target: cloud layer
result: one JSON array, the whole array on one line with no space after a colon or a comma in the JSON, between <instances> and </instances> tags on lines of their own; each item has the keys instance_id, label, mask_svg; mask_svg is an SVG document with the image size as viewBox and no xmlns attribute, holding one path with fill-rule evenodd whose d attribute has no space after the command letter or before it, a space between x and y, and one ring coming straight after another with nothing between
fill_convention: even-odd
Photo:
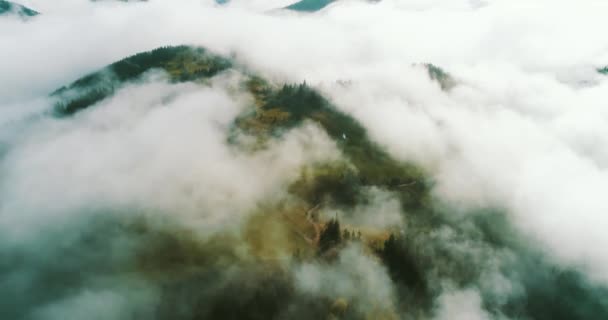
<instances>
[{"instance_id":1,"label":"cloud layer","mask_svg":"<svg viewBox=\"0 0 608 320\"><path fill-rule=\"evenodd\" d=\"M262 207L291 198L284 191L305 164L343 159L335 143L318 126L309 123L253 154L236 151L226 141L226 134L233 120L253 99L238 90L239 75L227 73L214 78L206 89L194 84L170 84L162 73L148 73L142 83L129 85L107 100L67 121L50 117L50 92L123 57L164 45L193 44L233 57L246 68L276 82L308 82L330 98L336 107L361 122L374 140L398 160L416 163L427 171L434 182L433 195L447 226L410 240L412 248L424 250L435 267L428 267L433 312L410 318L502 319L513 301L534 301L534 294L545 297L582 287L587 290L566 307L583 315L608 308L599 298L608 282L607 205L603 195L608 188L608 110L605 104L608 78L595 70L608 64L608 43L605 39L607 5L596 2L539 1L523 4L507 1L424 1L386 0L371 4L365 1L342 0L313 15L274 10L290 1L233 1L220 7L213 1L151 1L141 3L23 0L23 4L43 13L28 21L1 16L0 103L0 232L3 277L0 284L12 298L0 305L10 316L37 319L79 318L83 314L103 313L102 320L178 313L166 296L194 295L204 301L217 292L229 293L239 289L238 280L272 282L277 295L286 290L303 302L311 296L343 297L357 303L358 313L405 317L399 298L405 295L399 284L391 282L391 272L356 245L344 248L331 266L313 260L271 277L251 266L258 254L244 231ZM140 274L141 257L154 261L143 244L165 237L204 256L221 256L217 263L205 261L204 289L188 287L189 278L153 280ZM399 230L422 230L420 223L401 214L394 193L367 189L369 202L356 208L345 222ZM420 63L432 63L447 71L457 85L444 91ZM318 307L311 302L310 315L301 304L284 309L282 316L314 316ZM485 227L509 225L499 232L504 248L483 237ZM330 301L333 316L343 315L342 301ZM568 272L556 274L543 273L554 267ZM216 245L217 237L225 237L226 247ZM344 214L342 207L321 214ZM254 283L243 292L256 296ZM192 236L172 238L176 230ZM285 225L271 226L282 236ZM201 315L220 311L201 308ZM159 240L158 253L167 244Z\"/></svg>"}]
</instances>

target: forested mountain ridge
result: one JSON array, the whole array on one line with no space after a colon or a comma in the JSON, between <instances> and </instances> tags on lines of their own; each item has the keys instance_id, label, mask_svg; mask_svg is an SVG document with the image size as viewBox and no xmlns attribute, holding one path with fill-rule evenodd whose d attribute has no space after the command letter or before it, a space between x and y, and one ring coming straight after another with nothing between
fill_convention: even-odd
<instances>
[{"instance_id":1,"label":"forested mountain ridge","mask_svg":"<svg viewBox=\"0 0 608 320\"><path fill-rule=\"evenodd\" d=\"M337 0L302 0L297 2L286 7L287 9L295 11L310 12L318 11L322 9Z\"/></svg>"},{"instance_id":2,"label":"forested mountain ridge","mask_svg":"<svg viewBox=\"0 0 608 320\"><path fill-rule=\"evenodd\" d=\"M93 250L109 250L104 246L106 234L140 240L145 245L137 248L134 262L125 266L101 265L93 267L110 272L140 273L147 281L160 284L162 297L157 310L160 319L431 319L434 312L434 300L445 283L463 289L476 285L490 267L500 268L505 277L517 278L525 294L497 298L490 294L482 301L491 314L528 319L562 319L585 318L590 315L608 315L608 307L601 300L608 292L591 284L576 271L551 264L536 251L522 245L519 236L500 209L488 208L459 217L433 196L433 178L418 165L397 160L372 138L360 122L338 108L319 91L305 83L290 84L274 83L257 74L251 73L234 61L197 47L180 46L160 48L128 57L52 93L56 103L53 110L58 122L71 122L81 112L103 106L103 102L130 84L145 82L145 73L156 70L165 74L169 83L191 82L203 88L209 87L214 78L230 72L239 74L238 92L251 97L251 102L234 119L225 133L226 143L241 157L262 152L302 126L313 125L329 137L342 157L336 160L306 163L300 168L280 199L260 203L240 230L242 235L220 234L206 240L197 238L195 227L153 224L143 215L135 219L116 216L100 218L96 225L82 231L85 242ZM373 306L363 292L370 288L355 288L356 293L348 296L330 291L316 296L295 289L298 276L305 275L311 264L319 264L333 277L349 277L359 265L348 261L353 248L359 248L373 270L388 276L396 292L396 301L375 301ZM396 209L406 222L402 229L380 227L350 220L354 212L377 201L373 196L379 193L386 195L397 204ZM427 63L428 76L447 90L454 84L449 75L437 67ZM473 246L477 256L462 255L460 247ZM501 262L485 260L498 252L508 257ZM50 283L59 293L66 289L62 283ZM232 270L230 279L217 278L225 270ZM241 258L243 247L253 258ZM549 313L544 306L554 305ZM281 264L287 255L289 264Z\"/></svg>"},{"instance_id":3,"label":"forested mountain ridge","mask_svg":"<svg viewBox=\"0 0 608 320\"><path fill-rule=\"evenodd\" d=\"M171 81L178 82L193 81L212 76L230 67L232 62L224 58L207 53L204 49L185 46L165 47L134 55L114 63L99 71L84 77L67 86L57 90L51 94L58 97L60 102L55 106L56 112L61 115L68 115L76 112L104 99L126 83L137 80L142 74L150 70L157 69L163 70L170 76Z\"/></svg>"},{"instance_id":4,"label":"forested mountain ridge","mask_svg":"<svg viewBox=\"0 0 608 320\"><path fill-rule=\"evenodd\" d=\"M10 1L0 0L0 15L15 14L23 18L31 17L35 16L39 14L37 11L33 10L22 5L11 2Z\"/></svg>"}]
</instances>

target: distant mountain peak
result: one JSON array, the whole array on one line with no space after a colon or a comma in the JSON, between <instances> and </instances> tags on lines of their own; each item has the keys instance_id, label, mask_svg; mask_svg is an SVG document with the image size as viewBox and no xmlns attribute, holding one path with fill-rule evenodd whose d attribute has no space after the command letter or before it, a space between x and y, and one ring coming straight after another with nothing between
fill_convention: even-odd
<instances>
[{"instance_id":1,"label":"distant mountain peak","mask_svg":"<svg viewBox=\"0 0 608 320\"><path fill-rule=\"evenodd\" d=\"M22 5L7 1L0 0L0 15L15 14L23 18L33 17L40 13L36 11Z\"/></svg>"},{"instance_id":2,"label":"distant mountain peak","mask_svg":"<svg viewBox=\"0 0 608 320\"><path fill-rule=\"evenodd\" d=\"M324 8L337 0L301 0L284 8L286 9L296 11L309 12L313 12L318 11Z\"/></svg>"}]
</instances>

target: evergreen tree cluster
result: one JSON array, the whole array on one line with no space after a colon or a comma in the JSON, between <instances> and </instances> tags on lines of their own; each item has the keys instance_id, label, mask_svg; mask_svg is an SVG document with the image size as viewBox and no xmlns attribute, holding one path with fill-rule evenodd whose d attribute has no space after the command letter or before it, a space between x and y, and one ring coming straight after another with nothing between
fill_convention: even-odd
<instances>
[{"instance_id":1,"label":"evergreen tree cluster","mask_svg":"<svg viewBox=\"0 0 608 320\"><path fill-rule=\"evenodd\" d=\"M424 277L424 274L415 258L415 256L404 239L393 234L391 234L388 239L384 242L383 247L379 250L378 254L387 268L392 279L396 283L403 289L416 292L420 297L424 297L428 294Z\"/></svg>"},{"instance_id":2,"label":"evergreen tree cluster","mask_svg":"<svg viewBox=\"0 0 608 320\"><path fill-rule=\"evenodd\" d=\"M331 219L326 225L320 235L319 242L318 247L319 245L319 252L322 253L340 244L342 240L340 225L339 219Z\"/></svg>"},{"instance_id":3,"label":"evergreen tree cluster","mask_svg":"<svg viewBox=\"0 0 608 320\"><path fill-rule=\"evenodd\" d=\"M449 74L439 67L435 65L430 63L423 64L427 69L428 74L431 79L437 81L440 85L443 90L447 90L454 86L454 80Z\"/></svg>"},{"instance_id":4,"label":"evergreen tree cluster","mask_svg":"<svg viewBox=\"0 0 608 320\"><path fill-rule=\"evenodd\" d=\"M345 166L333 165L335 171L327 167L313 168L317 173L316 181L309 181L311 185L301 188L302 181L296 183L296 190L308 190L301 196L315 203L328 198L340 205L353 206L362 200L360 191L362 187L375 186L398 192L401 198L403 206L409 209L424 207L429 188L422 171L414 165L396 161L380 146L373 142L362 125L352 117L334 108L331 103L316 91L305 83L294 85L284 85L277 90L258 81L249 84L249 89L259 102L258 112L243 115L235 121L235 127L242 128L249 133L258 134L266 132L276 137L306 120L317 122L334 141L353 167L349 169Z\"/></svg>"},{"instance_id":5,"label":"evergreen tree cluster","mask_svg":"<svg viewBox=\"0 0 608 320\"><path fill-rule=\"evenodd\" d=\"M10 2L11 1L0 0L0 15L5 14L7 14L13 12L23 18L32 17L37 15L40 14L36 11L26 7L25 6Z\"/></svg>"},{"instance_id":6,"label":"evergreen tree cluster","mask_svg":"<svg viewBox=\"0 0 608 320\"><path fill-rule=\"evenodd\" d=\"M336 0L302 0L286 7L286 9L295 11L308 12L312 12L319 11Z\"/></svg>"},{"instance_id":7,"label":"evergreen tree cluster","mask_svg":"<svg viewBox=\"0 0 608 320\"><path fill-rule=\"evenodd\" d=\"M322 231L320 235L318 247L318 252L323 253L331 249L340 245L348 243L350 241L360 241L362 238L362 233L359 231L349 230L345 228L342 230L339 219L335 218L329 220Z\"/></svg>"},{"instance_id":8,"label":"evergreen tree cluster","mask_svg":"<svg viewBox=\"0 0 608 320\"><path fill-rule=\"evenodd\" d=\"M146 72L153 69L161 69L169 73L172 81L177 82L193 81L197 79L210 77L232 66L230 60L208 53L205 49L187 46L169 46L158 48L147 52L139 53L116 62L99 71L86 76L76 81L67 87L60 88L50 95L60 98L55 107L56 116L65 116L73 114L94 104L110 96L119 88L127 82L135 81Z\"/></svg>"}]
</instances>

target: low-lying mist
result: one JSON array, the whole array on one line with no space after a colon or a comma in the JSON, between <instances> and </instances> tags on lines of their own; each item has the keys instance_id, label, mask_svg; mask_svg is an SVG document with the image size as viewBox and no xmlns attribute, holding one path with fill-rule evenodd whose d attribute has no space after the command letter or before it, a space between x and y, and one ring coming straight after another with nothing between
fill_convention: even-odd
<instances>
[{"instance_id":1,"label":"low-lying mist","mask_svg":"<svg viewBox=\"0 0 608 320\"><path fill-rule=\"evenodd\" d=\"M282 10L290 1L160 1L31 1L21 3L42 14L26 19L0 15L0 290L0 318L13 319L600 319L608 317L607 209L603 194L608 186L608 113L604 103L607 86L608 45L601 33L608 27L601 5L589 0L574 4L544 1L523 5L507 1L338 0L318 12L307 13Z\"/></svg>"}]
</instances>

